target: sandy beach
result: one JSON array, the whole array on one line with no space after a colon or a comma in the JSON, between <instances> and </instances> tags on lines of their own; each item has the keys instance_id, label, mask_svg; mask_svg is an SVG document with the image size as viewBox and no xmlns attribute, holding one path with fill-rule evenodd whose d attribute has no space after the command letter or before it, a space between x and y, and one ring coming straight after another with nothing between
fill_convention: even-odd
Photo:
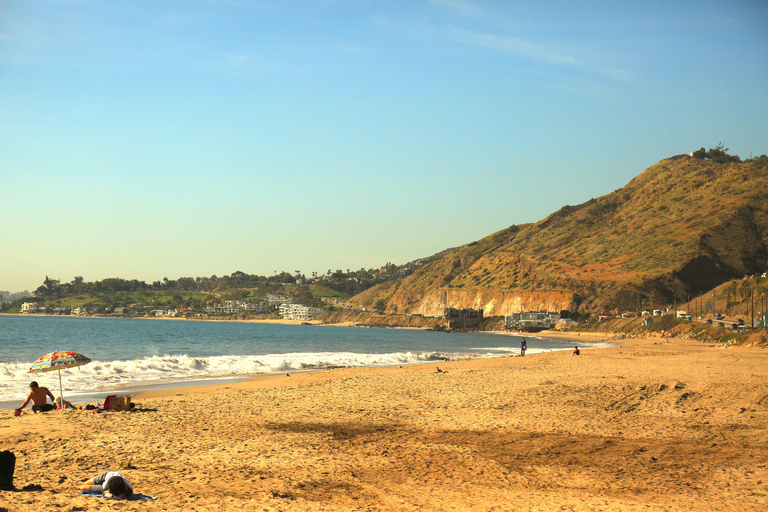
<instances>
[{"instance_id":1,"label":"sandy beach","mask_svg":"<svg viewBox=\"0 0 768 512\"><path fill-rule=\"evenodd\" d=\"M768 350L742 347L727 348L674 339L622 340L620 348L585 348L578 358L566 352L388 368L334 370L267 377L232 384L158 391L134 396L135 412L58 411L34 415L28 409L18 418L10 410L0 413L0 449L16 453L15 491L0 491L0 510L172 510L345 511L350 510L681 511L762 511L768 508ZM120 470L140 493L159 498L155 501L111 501L81 496L74 486L105 470Z\"/></svg>"}]
</instances>

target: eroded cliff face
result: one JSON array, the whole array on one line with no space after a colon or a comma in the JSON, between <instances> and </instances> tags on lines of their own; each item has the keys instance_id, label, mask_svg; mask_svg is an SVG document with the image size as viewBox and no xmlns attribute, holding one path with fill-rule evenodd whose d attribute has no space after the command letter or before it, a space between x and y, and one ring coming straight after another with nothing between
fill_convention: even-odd
<instances>
[{"instance_id":1,"label":"eroded cliff face","mask_svg":"<svg viewBox=\"0 0 768 512\"><path fill-rule=\"evenodd\" d=\"M573 308L574 296L573 292L557 291L510 291L488 290L456 290L436 289L423 292L417 292L402 290L397 290L387 302L387 312L396 312L400 314L419 314L425 316L442 316L446 307L461 308L470 308L484 310L484 317L495 316L502 316L523 311L559 311Z\"/></svg>"}]
</instances>

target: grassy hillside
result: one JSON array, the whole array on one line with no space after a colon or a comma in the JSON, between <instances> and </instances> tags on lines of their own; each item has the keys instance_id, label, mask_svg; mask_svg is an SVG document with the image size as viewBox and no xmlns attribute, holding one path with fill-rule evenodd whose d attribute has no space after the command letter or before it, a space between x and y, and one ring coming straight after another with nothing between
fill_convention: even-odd
<instances>
[{"instance_id":1,"label":"grassy hillside","mask_svg":"<svg viewBox=\"0 0 768 512\"><path fill-rule=\"evenodd\" d=\"M767 270L768 257L768 164L755 162L717 163L681 155L662 161L646 170L621 189L579 205L564 207L538 223L511 227L449 252L402 281L373 288L354 298L359 304L372 304L380 299L403 312L405 296L414 305L431 290L495 290L508 292L567 291L573 294L571 307L640 308L645 302L668 303L701 293L731 278Z\"/></svg>"}]
</instances>

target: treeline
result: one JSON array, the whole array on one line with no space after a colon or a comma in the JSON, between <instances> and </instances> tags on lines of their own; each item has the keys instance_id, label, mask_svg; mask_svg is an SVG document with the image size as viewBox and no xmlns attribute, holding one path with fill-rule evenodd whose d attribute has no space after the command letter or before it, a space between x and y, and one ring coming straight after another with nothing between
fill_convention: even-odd
<instances>
[{"instance_id":1,"label":"treeline","mask_svg":"<svg viewBox=\"0 0 768 512\"><path fill-rule=\"evenodd\" d=\"M710 160L717 163L737 163L742 161L738 155L728 155L729 148L724 148L722 142L714 148L707 150L703 147L698 150L691 153L691 156L695 158ZM768 157L764 153L763 155L746 160L749 161L753 161L761 163L768 163Z\"/></svg>"},{"instance_id":2,"label":"treeline","mask_svg":"<svg viewBox=\"0 0 768 512\"><path fill-rule=\"evenodd\" d=\"M45 302L49 300L77 296L103 296L116 293L173 292L173 296L194 292L214 294L233 299L250 295L247 290L258 290L258 294L282 293L287 286L293 289L294 295L297 291L308 300L311 285L320 285L330 295L350 297L384 281L398 279L412 272L413 264L398 266L388 263L382 267L374 269L346 270L329 271L325 274L312 273L309 278L297 270L294 274L283 271L272 276L262 276L238 271L224 276L167 278L150 283L136 279L108 278L98 281L86 282L81 275L66 283L46 276L43 284L34 291L33 296L18 297L12 302L0 303L0 308L5 309L21 306L22 302Z\"/></svg>"}]
</instances>

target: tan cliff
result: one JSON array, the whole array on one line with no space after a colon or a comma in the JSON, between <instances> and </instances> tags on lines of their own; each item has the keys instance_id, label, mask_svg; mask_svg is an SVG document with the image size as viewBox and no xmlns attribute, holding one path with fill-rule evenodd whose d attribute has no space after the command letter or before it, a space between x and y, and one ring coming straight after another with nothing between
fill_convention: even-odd
<instances>
[{"instance_id":1,"label":"tan cliff","mask_svg":"<svg viewBox=\"0 0 768 512\"><path fill-rule=\"evenodd\" d=\"M388 308L403 314L416 314L426 316L442 316L446 307L482 309L485 317L496 316L502 316L521 311L535 310L559 311L572 308L574 296L572 292L554 291L501 291L490 289L460 290L435 289L424 292L412 292L404 290L399 290L393 294L388 303Z\"/></svg>"}]
</instances>

